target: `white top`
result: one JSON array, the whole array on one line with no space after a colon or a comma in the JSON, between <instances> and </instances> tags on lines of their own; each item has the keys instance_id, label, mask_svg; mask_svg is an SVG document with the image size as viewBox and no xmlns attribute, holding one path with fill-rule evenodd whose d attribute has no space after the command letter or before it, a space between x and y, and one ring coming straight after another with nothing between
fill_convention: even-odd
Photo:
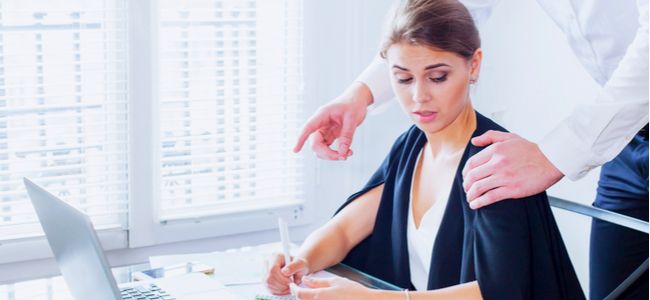
<instances>
[{"instance_id":1,"label":"white top","mask_svg":"<svg viewBox=\"0 0 650 300\"><path fill-rule=\"evenodd\" d=\"M407 230L407 240L411 281L417 290L427 290L433 246L443 218L445 209L449 198L438 199L426 212L421 219L419 228L416 228L413 213L412 200L415 171L423 154L421 150L416 161L412 179L409 201L408 221Z\"/></svg>"},{"instance_id":2,"label":"white top","mask_svg":"<svg viewBox=\"0 0 650 300\"><path fill-rule=\"evenodd\" d=\"M559 124L538 143L547 158L564 174L572 180L579 179L592 169L614 158L648 121L648 92L649 86L648 49L648 0L625 0L621 1L599 0L536 0L566 35L569 44L581 63L589 73L603 88L597 98L587 104L577 107L570 116ZM378 56L356 80L363 82L371 89L375 103L371 108L388 102L393 96L384 60ZM488 18L492 8L499 0L462 0L478 24Z\"/></svg>"}]
</instances>

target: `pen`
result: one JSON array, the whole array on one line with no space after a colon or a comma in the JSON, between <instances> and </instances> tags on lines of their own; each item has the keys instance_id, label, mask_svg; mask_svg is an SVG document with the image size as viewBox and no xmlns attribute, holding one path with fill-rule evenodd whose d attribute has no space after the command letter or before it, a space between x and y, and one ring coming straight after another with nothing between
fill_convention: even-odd
<instances>
[{"instance_id":1,"label":"pen","mask_svg":"<svg viewBox=\"0 0 650 300\"><path fill-rule=\"evenodd\" d=\"M285 266L286 266L291 262L290 251L289 236L288 229L288 225L286 221L282 218L280 217L278 220L280 235L283 251L283 253L285 261ZM293 282L293 276L290 277L291 282Z\"/></svg>"},{"instance_id":2,"label":"pen","mask_svg":"<svg viewBox=\"0 0 650 300\"><path fill-rule=\"evenodd\" d=\"M282 218L280 217L278 220L279 229L282 246L282 249L285 261L285 266L289 264L291 261L290 252L290 248L288 232L288 225L286 221Z\"/></svg>"}]
</instances>

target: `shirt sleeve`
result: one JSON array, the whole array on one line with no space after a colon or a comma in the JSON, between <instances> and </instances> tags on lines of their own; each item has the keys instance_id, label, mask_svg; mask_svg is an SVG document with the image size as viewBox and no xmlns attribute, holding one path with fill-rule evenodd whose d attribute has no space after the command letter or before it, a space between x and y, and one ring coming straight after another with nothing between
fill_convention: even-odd
<instances>
[{"instance_id":1,"label":"shirt sleeve","mask_svg":"<svg viewBox=\"0 0 650 300\"><path fill-rule=\"evenodd\" d=\"M544 138L539 143L540 149L544 154L564 175L573 180L577 180L587 174L590 170L611 160L623 149L643 126L648 123L648 71L648 0L638 0L637 4L639 11L639 25L636 35L616 69L596 99L590 103L578 106L573 112Z\"/></svg>"},{"instance_id":2,"label":"shirt sleeve","mask_svg":"<svg viewBox=\"0 0 650 300\"><path fill-rule=\"evenodd\" d=\"M373 96L373 104L368 107L369 110L375 110L387 104L394 96L390 83L389 74L387 70L386 64L384 59L377 55L361 74L357 78L354 82L362 82L369 88ZM493 6L497 4L500 0L461 0L460 2L464 4L474 19L475 23L478 27L490 16ZM390 22L391 13L388 13L385 19L386 24ZM384 26L386 29L388 26Z\"/></svg>"}]
</instances>

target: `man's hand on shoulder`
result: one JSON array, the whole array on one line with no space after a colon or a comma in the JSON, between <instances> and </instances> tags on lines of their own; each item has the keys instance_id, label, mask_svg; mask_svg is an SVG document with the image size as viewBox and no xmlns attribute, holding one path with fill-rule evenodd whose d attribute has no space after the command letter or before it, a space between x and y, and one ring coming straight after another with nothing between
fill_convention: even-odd
<instances>
[{"instance_id":1,"label":"man's hand on shoulder","mask_svg":"<svg viewBox=\"0 0 650 300\"><path fill-rule=\"evenodd\" d=\"M487 146L486 148L469 159L463 169L463 186L472 209L476 209L502 200L528 197L544 191L557 182L564 176L544 155L537 145L515 134L496 131L490 131L472 139L472 143L476 146L482 147Z\"/></svg>"}]
</instances>

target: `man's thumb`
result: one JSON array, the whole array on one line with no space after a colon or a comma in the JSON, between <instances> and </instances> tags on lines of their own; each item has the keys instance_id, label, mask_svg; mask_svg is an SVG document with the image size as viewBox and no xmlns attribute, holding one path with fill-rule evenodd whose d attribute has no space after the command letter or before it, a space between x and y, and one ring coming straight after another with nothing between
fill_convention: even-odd
<instances>
[{"instance_id":1,"label":"man's thumb","mask_svg":"<svg viewBox=\"0 0 650 300\"><path fill-rule=\"evenodd\" d=\"M484 147L494 143L504 141L511 137L511 134L505 132L490 130L479 136L471 140L472 144L478 147Z\"/></svg>"},{"instance_id":2,"label":"man's thumb","mask_svg":"<svg viewBox=\"0 0 650 300\"><path fill-rule=\"evenodd\" d=\"M353 141L354 134L357 127L358 126L352 118L344 118L340 135L338 138L338 150L339 156L343 157L347 157L350 148Z\"/></svg>"}]
</instances>

